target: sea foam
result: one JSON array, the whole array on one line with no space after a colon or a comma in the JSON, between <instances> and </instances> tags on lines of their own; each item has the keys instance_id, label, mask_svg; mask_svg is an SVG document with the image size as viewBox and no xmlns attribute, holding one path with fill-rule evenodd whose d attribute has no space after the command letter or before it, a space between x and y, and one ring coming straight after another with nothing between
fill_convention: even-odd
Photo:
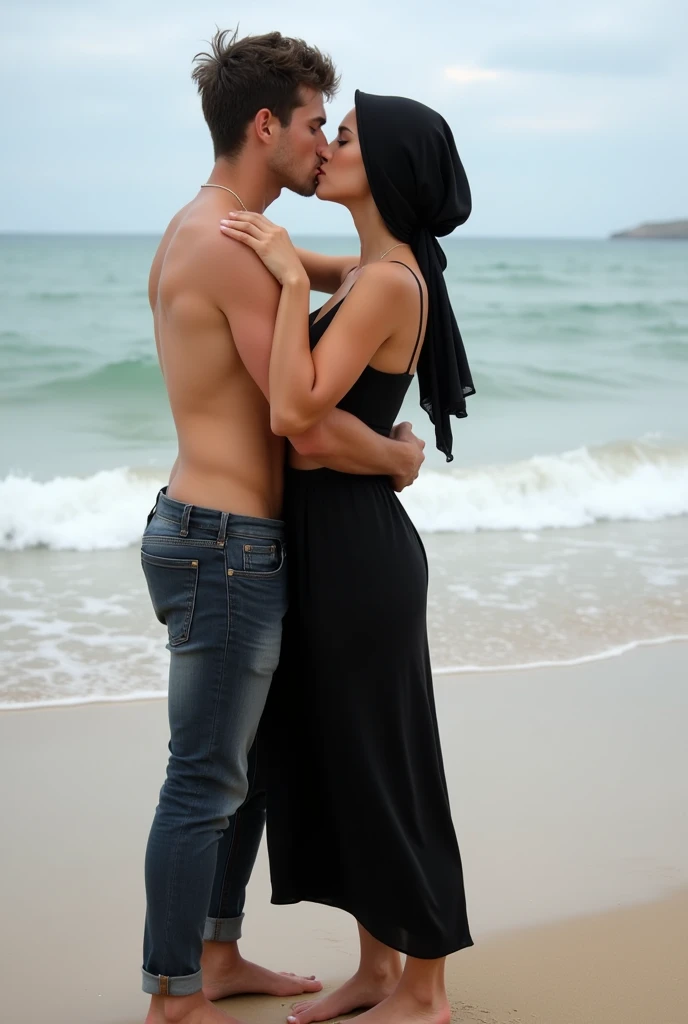
<instances>
[{"instance_id":1,"label":"sea foam","mask_svg":"<svg viewBox=\"0 0 688 1024\"><path fill-rule=\"evenodd\" d=\"M688 447L629 442L542 456L511 463L439 472L428 470L400 497L418 529L424 532L524 531L583 527L598 521L654 521L688 513ZM0 481L0 549L17 550L42 546L58 550L90 550L123 548L139 542L147 514L164 479L163 473L122 468L99 472L86 478L59 477L43 482L13 474Z\"/></svg>"}]
</instances>

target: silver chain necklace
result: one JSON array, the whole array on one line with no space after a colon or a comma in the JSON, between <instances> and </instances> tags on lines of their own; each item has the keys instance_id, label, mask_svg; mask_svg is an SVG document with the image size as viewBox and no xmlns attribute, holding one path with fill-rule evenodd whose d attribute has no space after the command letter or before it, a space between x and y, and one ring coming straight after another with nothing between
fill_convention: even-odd
<instances>
[{"instance_id":1,"label":"silver chain necklace","mask_svg":"<svg viewBox=\"0 0 688 1024\"><path fill-rule=\"evenodd\" d=\"M247 208L242 200L239 195L229 188L218 184L211 183L201 184L201 188L212 187L219 188L229 192L240 204L244 211L248 212Z\"/></svg>"}]
</instances>

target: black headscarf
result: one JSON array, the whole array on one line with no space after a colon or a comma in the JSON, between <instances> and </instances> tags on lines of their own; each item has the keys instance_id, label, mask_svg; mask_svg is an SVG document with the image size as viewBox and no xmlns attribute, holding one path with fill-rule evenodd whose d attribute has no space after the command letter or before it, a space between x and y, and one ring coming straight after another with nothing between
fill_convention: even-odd
<instances>
[{"instance_id":1,"label":"black headscarf","mask_svg":"<svg viewBox=\"0 0 688 1024\"><path fill-rule=\"evenodd\" d=\"M466 397L475 393L461 336L451 307L443 274L448 261L436 238L447 235L468 219L471 211L470 187L449 126L437 112L418 102L401 97L372 95L357 91L355 95L358 133L362 156L373 198L386 225L395 237L410 244L427 285L429 308L425 341L418 364L418 375L421 403L434 425L437 446L451 462L452 437L449 416L466 417Z\"/></svg>"}]
</instances>

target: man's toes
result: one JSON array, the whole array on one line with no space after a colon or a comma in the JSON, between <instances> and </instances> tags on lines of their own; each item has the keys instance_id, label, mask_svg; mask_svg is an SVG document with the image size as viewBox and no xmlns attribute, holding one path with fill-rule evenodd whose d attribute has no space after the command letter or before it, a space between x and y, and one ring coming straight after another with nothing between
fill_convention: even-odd
<instances>
[{"instance_id":1,"label":"man's toes","mask_svg":"<svg viewBox=\"0 0 688 1024\"><path fill-rule=\"evenodd\" d=\"M293 979L294 983L299 985L302 991L311 992L317 992L322 990L322 983L313 976L306 977L297 975L292 972L280 972L280 976L290 979Z\"/></svg>"},{"instance_id":2,"label":"man's toes","mask_svg":"<svg viewBox=\"0 0 688 1024\"><path fill-rule=\"evenodd\" d=\"M324 985L320 981L303 977L296 976L293 980L295 985L298 985L299 991L295 991L294 996L302 993L316 993L321 991ZM306 1005L310 1006L310 1002Z\"/></svg>"},{"instance_id":3,"label":"man's toes","mask_svg":"<svg viewBox=\"0 0 688 1024\"><path fill-rule=\"evenodd\" d=\"M320 992L323 988L322 982L314 978L303 978L299 980L302 982L304 991L312 993Z\"/></svg>"}]
</instances>

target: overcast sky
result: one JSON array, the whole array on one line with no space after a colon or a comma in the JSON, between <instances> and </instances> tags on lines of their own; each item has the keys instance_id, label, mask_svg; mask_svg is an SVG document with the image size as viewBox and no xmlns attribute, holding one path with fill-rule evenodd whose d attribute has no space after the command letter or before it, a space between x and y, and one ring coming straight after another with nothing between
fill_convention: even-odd
<instances>
[{"instance_id":1,"label":"overcast sky","mask_svg":"<svg viewBox=\"0 0 688 1024\"><path fill-rule=\"evenodd\" d=\"M581 0L570 6L556 0L484 0L470 5L454 0L350 0L318 4L298 0L223 4L201 0L120 0L106 4L95 0L1 0L0 76L2 157L0 168L0 231L159 232L206 178L213 164L210 140L190 74L193 58L216 28L240 25L241 35L275 29L302 37L332 54L342 73L341 94L329 108L328 134L352 105L354 89L411 96L437 108L451 124L473 189L474 212L463 233L474 236L596 237L643 220L688 217L688 5L685 0ZM283 194L269 213L293 232L350 233L348 214L336 206Z\"/></svg>"}]
</instances>

